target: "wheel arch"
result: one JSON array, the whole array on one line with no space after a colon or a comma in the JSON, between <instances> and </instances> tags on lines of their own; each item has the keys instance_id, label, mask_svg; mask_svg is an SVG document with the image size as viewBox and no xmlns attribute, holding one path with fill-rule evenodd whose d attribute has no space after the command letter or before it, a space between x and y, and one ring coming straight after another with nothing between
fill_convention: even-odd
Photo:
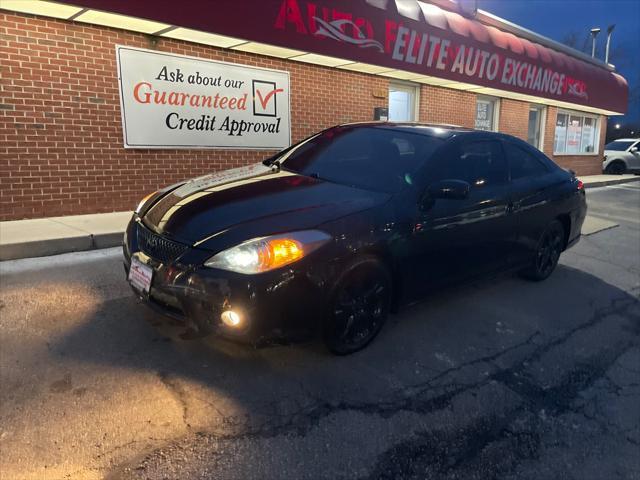
<instances>
[{"instance_id":1,"label":"wheel arch","mask_svg":"<svg viewBox=\"0 0 640 480\"><path fill-rule=\"evenodd\" d=\"M391 276L392 287L391 308L391 312L397 312L402 297L403 285L403 281L400 269L392 254L388 249L381 245L377 245L364 248L358 252L358 256L369 256L377 258L388 269Z\"/></svg>"},{"instance_id":2,"label":"wheel arch","mask_svg":"<svg viewBox=\"0 0 640 480\"><path fill-rule=\"evenodd\" d=\"M605 171L610 169L611 165L621 164L623 165L625 170L629 169L628 168L628 165L625 159L621 157L615 157L617 158L609 159L607 161L607 165L605 169Z\"/></svg>"}]
</instances>

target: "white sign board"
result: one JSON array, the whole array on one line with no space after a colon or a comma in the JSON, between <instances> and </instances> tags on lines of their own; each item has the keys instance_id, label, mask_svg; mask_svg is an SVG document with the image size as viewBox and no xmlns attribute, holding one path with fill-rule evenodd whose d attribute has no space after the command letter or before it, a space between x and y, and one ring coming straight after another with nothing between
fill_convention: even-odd
<instances>
[{"instance_id":1,"label":"white sign board","mask_svg":"<svg viewBox=\"0 0 640 480\"><path fill-rule=\"evenodd\" d=\"M290 94L288 72L251 67L117 45L116 50L125 148L215 148L238 149L283 149L290 145Z\"/></svg>"}]
</instances>

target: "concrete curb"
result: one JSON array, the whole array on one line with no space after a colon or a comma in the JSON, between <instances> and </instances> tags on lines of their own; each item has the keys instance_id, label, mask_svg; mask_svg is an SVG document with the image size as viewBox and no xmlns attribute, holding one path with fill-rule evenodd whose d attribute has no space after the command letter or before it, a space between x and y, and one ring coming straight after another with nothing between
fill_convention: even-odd
<instances>
[{"instance_id":1,"label":"concrete curb","mask_svg":"<svg viewBox=\"0 0 640 480\"><path fill-rule=\"evenodd\" d=\"M585 188L593 188L597 187L608 186L633 182L640 181L640 174L631 178L624 178L611 180L593 181L584 183Z\"/></svg>"},{"instance_id":2,"label":"concrete curb","mask_svg":"<svg viewBox=\"0 0 640 480\"><path fill-rule=\"evenodd\" d=\"M74 252L108 248L122 245L124 230L131 216L131 212L113 212L113 213L44 218L15 221L0 222L0 261L47 256Z\"/></svg>"},{"instance_id":3,"label":"concrete curb","mask_svg":"<svg viewBox=\"0 0 640 480\"><path fill-rule=\"evenodd\" d=\"M28 258L48 256L67 253L109 248L122 245L123 236L124 232L110 232L112 233L91 234L22 242L18 243L6 243L1 245L0 252L0 261L13 260Z\"/></svg>"},{"instance_id":4,"label":"concrete curb","mask_svg":"<svg viewBox=\"0 0 640 480\"><path fill-rule=\"evenodd\" d=\"M71 252L87 250L91 249L91 241L90 236L79 236L75 237L71 237L31 241L19 243L13 243L3 244L0 250L0 261L11 260L26 258L47 256Z\"/></svg>"}]
</instances>

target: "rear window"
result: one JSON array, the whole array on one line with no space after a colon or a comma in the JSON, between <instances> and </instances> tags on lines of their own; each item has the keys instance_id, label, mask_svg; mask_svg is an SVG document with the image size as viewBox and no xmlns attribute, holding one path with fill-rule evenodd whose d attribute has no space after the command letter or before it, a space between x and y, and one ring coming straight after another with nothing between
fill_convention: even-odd
<instances>
[{"instance_id":1,"label":"rear window","mask_svg":"<svg viewBox=\"0 0 640 480\"><path fill-rule=\"evenodd\" d=\"M386 128L366 127L336 127L302 142L284 154L282 159L282 167L288 170L334 182L372 190L388 192L397 192L414 182L415 173L445 140L422 133L414 133Z\"/></svg>"}]
</instances>

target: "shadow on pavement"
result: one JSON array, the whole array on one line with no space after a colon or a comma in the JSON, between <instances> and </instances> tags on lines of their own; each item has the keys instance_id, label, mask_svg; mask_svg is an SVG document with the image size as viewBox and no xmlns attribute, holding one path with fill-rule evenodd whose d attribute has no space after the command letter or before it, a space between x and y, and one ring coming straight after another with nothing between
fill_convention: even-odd
<instances>
[{"instance_id":1,"label":"shadow on pavement","mask_svg":"<svg viewBox=\"0 0 640 480\"><path fill-rule=\"evenodd\" d=\"M499 472L509 472L525 462L542 461L550 418L558 419L583 407L581 394L603 378L619 358L640 344L640 309L637 299L585 272L562 266L544 283L530 283L509 275L435 293L421 304L408 307L392 317L377 339L366 350L348 357L332 357L318 342L256 349L214 338L194 341L179 340L157 315L131 297L106 300L85 322L50 344L50 355L121 372L132 397L145 396L128 377L130 372L154 375L183 409L183 435L163 445L164 452L190 445L188 456L216 461L220 445L243 441L243 451L229 453L218 467L219 478L269 476L284 468L290 478L301 478L303 466L323 477L323 460L314 460L314 451L324 440L332 445L326 455L327 468L354 463L353 470L377 478L392 478L412 472L428 472L436 479L481 469L485 479ZM113 478L134 477L135 470L167 475L155 443L151 440L143 456L116 469ZM275 452L265 447L267 441L283 437L297 437L295 450ZM185 462L180 473L186 479L199 464ZM359 414L371 419L372 430L356 421ZM628 452L615 441L607 449L618 448L617 456ZM326 470L326 478L334 477L335 471ZM66 389L62 377L56 388ZM82 377L68 381L83 384ZM83 414L81 408L68 415Z\"/></svg>"}]
</instances>

